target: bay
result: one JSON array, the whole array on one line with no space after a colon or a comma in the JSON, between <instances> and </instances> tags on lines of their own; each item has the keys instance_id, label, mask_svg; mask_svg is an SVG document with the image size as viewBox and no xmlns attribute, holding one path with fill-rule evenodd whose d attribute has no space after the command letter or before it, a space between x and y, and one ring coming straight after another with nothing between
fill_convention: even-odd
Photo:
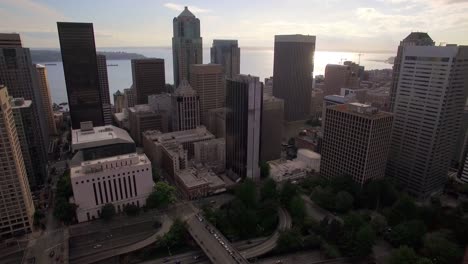
<instances>
[{"instance_id":1,"label":"bay","mask_svg":"<svg viewBox=\"0 0 468 264\"><path fill-rule=\"evenodd\" d=\"M314 75L323 75L326 64L340 64L344 61L349 60L356 62L360 62L367 70L374 69L387 69L393 67L384 61L395 54L390 53L362 53L359 58L359 53L345 52L316 51L314 59ZM241 73L254 75L260 77L261 81L265 78L273 75L273 49L257 49L253 48L249 49L241 49ZM111 101L113 101L112 94L119 90L131 87L132 81L131 63L130 60L109 60L106 64L118 66L108 66L109 89L111 96ZM139 53L147 57L161 58L165 60L165 71L166 83L173 83L173 73L172 52L171 48L136 47L134 48L110 48L102 49L102 51L118 51ZM46 65L51 93L52 99L55 103L67 102L67 96L63 70L63 66L61 62L41 62L41 64L56 64L54 65ZM210 49L204 49L203 54L203 59L204 63L210 62Z\"/></svg>"}]
</instances>

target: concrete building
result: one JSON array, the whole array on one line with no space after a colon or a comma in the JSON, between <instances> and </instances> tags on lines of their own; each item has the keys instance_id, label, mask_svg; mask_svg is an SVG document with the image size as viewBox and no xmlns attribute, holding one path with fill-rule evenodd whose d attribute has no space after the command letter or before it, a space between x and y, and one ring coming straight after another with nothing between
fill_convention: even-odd
<instances>
[{"instance_id":1,"label":"concrete building","mask_svg":"<svg viewBox=\"0 0 468 264\"><path fill-rule=\"evenodd\" d=\"M312 118L319 119L322 117L322 112L324 97L323 90L321 89L314 89L312 90L311 99L311 114L310 114Z\"/></svg>"},{"instance_id":2,"label":"concrete building","mask_svg":"<svg viewBox=\"0 0 468 264\"><path fill-rule=\"evenodd\" d=\"M128 134L123 130L113 126L94 127L90 124L83 124L81 129L72 130L72 148L75 153L70 170L71 183L75 202L78 206L76 212L78 222L88 221L100 217L101 209L105 204L112 203L118 212L122 212L125 206L130 204L142 207L153 188L151 163L145 154L137 154L135 144Z\"/></svg>"},{"instance_id":3,"label":"concrete building","mask_svg":"<svg viewBox=\"0 0 468 264\"><path fill-rule=\"evenodd\" d=\"M200 126L195 129L165 133L156 130L143 132L143 145L144 151L148 156L154 165L166 171L172 179L169 180L173 180L175 175L182 170L188 168L188 161L194 157L194 143L196 142L210 140L216 138L204 126Z\"/></svg>"},{"instance_id":4,"label":"concrete building","mask_svg":"<svg viewBox=\"0 0 468 264\"><path fill-rule=\"evenodd\" d=\"M223 67L219 64L192 64L191 67L190 83L192 87L197 93L200 99L200 119L203 124L206 125L206 122L204 122L206 114L209 110L224 107L225 95L225 87L224 80Z\"/></svg>"},{"instance_id":5,"label":"concrete building","mask_svg":"<svg viewBox=\"0 0 468 264\"><path fill-rule=\"evenodd\" d=\"M315 44L316 37L307 35L276 35L275 37L273 79L274 77L273 96L284 100L285 120L289 122L293 121L306 120L310 114L311 95Z\"/></svg>"},{"instance_id":6,"label":"concrete building","mask_svg":"<svg viewBox=\"0 0 468 264\"><path fill-rule=\"evenodd\" d=\"M136 104L148 104L148 95L158 94L166 92L165 81L165 72L164 59L154 58L150 58L146 59L131 59L132 71L132 75L135 94L136 100Z\"/></svg>"},{"instance_id":7,"label":"concrete building","mask_svg":"<svg viewBox=\"0 0 468 264\"><path fill-rule=\"evenodd\" d=\"M299 149L297 153L297 160L303 162L309 170L313 171L318 172L320 171L321 155L313 151L306 149Z\"/></svg>"},{"instance_id":8,"label":"concrete building","mask_svg":"<svg viewBox=\"0 0 468 264\"><path fill-rule=\"evenodd\" d=\"M130 129L130 133L132 137L135 141L138 146L142 146L142 133L149 130L157 130L161 131L165 133L169 132L169 121L168 114L163 111L153 111L149 105L136 105L133 107L128 108L128 118Z\"/></svg>"},{"instance_id":9,"label":"concrete building","mask_svg":"<svg viewBox=\"0 0 468 264\"><path fill-rule=\"evenodd\" d=\"M104 125L104 121L103 104L100 86L100 80L98 70L93 25L92 23L57 22L58 31L66 86L70 113L73 129L78 129L81 122L92 121L95 126L100 126Z\"/></svg>"},{"instance_id":10,"label":"concrete building","mask_svg":"<svg viewBox=\"0 0 468 264\"><path fill-rule=\"evenodd\" d=\"M125 97L123 93L118 90L117 91L117 92L113 94L114 102L114 112L116 113L120 113L123 111L125 104Z\"/></svg>"},{"instance_id":11,"label":"concrete building","mask_svg":"<svg viewBox=\"0 0 468 264\"><path fill-rule=\"evenodd\" d=\"M302 179L306 178L309 173L316 172L320 172L320 154L314 152L309 150L303 149L299 149L297 158L293 160L287 160L281 159L269 161L268 163L270 167L270 177L277 182L293 181Z\"/></svg>"},{"instance_id":12,"label":"concrete building","mask_svg":"<svg viewBox=\"0 0 468 264\"><path fill-rule=\"evenodd\" d=\"M328 95L323 97L322 116L321 120L322 124L322 128L324 126L326 115L326 108L330 107L330 106L342 104L351 103L355 102L354 97L350 96L334 95Z\"/></svg>"},{"instance_id":13,"label":"concrete building","mask_svg":"<svg viewBox=\"0 0 468 264\"><path fill-rule=\"evenodd\" d=\"M148 96L148 104L154 112L155 111L165 111L169 113L172 113L172 94L168 93L162 93L160 94L152 95Z\"/></svg>"},{"instance_id":14,"label":"concrete building","mask_svg":"<svg viewBox=\"0 0 468 264\"><path fill-rule=\"evenodd\" d=\"M124 89L124 108L127 108L135 106L136 102L135 93L132 84L132 87L130 88Z\"/></svg>"},{"instance_id":15,"label":"concrete building","mask_svg":"<svg viewBox=\"0 0 468 264\"><path fill-rule=\"evenodd\" d=\"M55 125L53 114L52 103L48 81L47 75L47 71L44 65L36 64L36 71L38 76L40 93L42 102L42 114L45 115L46 121L48 127L49 135L58 135L57 128Z\"/></svg>"},{"instance_id":16,"label":"concrete building","mask_svg":"<svg viewBox=\"0 0 468 264\"><path fill-rule=\"evenodd\" d=\"M104 124L109 126L112 122L112 108L110 100L109 83L108 79L107 66L107 61L105 55L98 54L96 56L97 62L98 76L100 93L102 104L102 108L104 119Z\"/></svg>"},{"instance_id":17,"label":"concrete building","mask_svg":"<svg viewBox=\"0 0 468 264\"><path fill-rule=\"evenodd\" d=\"M226 162L226 158L225 139L223 138L211 139L213 140L202 141L194 143L194 161L201 164L206 167L209 168L216 173L221 173L225 171Z\"/></svg>"},{"instance_id":18,"label":"concrete building","mask_svg":"<svg viewBox=\"0 0 468 264\"><path fill-rule=\"evenodd\" d=\"M247 75L239 75L234 78L227 80L226 97L226 170L228 175L233 178L239 177L242 178L249 178L253 180L258 180L260 176L259 162L260 150L261 111L262 107L263 88L258 77Z\"/></svg>"},{"instance_id":19,"label":"concrete building","mask_svg":"<svg viewBox=\"0 0 468 264\"><path fill-rule=\"evenodd\" d=\"M8 94L15 98L22 98L32 101L33 119L31 124L31 128L36 135L35 145L36 151L33 156L41 165L35 175L46 175L47 169L47 148L49 144L49 136L48 125L46 119L46 115L43 111L44 102L42 100L40 85L36 68L32 63L29 49L22 46L19 34L6 34L0 33L0 85L5 85L8 89ZM44 182L46 178L42 178L39 182Z\"/></svg>"},{"instance_id":20,"label":"concrete building","mask_svg":"<svg viewBox=\"0 0 468 264\"><path fill-rule=\"evenodd\" d=\"M209 169L201 167L190 167L179 172L175 177L175 184L177 188L182 195L184 199L192 200L200 198L205 197L211 194L214 194L226 191L225 182Z\"/></svg>"},{"instance_id":21,"label":"concrete building","mask_svg":"<svg viewBox=\"0 0 468 264\"><path fill-rule=\"evenodd\" d=\"M195 64L203 64L202 39L200 36L200 20L197 18L185 7L182 13L177 17L173 19L173 36L172 40L173 62L174 84L177 88L183 80L188 80L190 76L190 65Z\"/></svg>"},{"instance_id":22,"label":"concrete building","mask_svg":"<svg viewBox=\"0 0 468 264\"><path fill-rule=\"evenodd\" d=\"M347 65L327 64L325 70L324 91L324 95L333 95L340 94L341 88L359 88L359 72L355 72L360 69L355 67L351 65Z\"/></svg>"},{"instance_id":23,"label":"concrete building","mask_svg":"<svg viewBox=\"0 0 468 264\"><path fill-rule=\"evenodd\" d=\"M172 129L175 131L181 131L186 130L193 129L200 125L200 101L199 97L197 93L190 85L187 80L182 80L172 96L172 107L173 111L172 116Z\"/></svg>"},{"instance_id":24,"label":"concrete building","mask_svg":"<svg viewBox=\"0 0 468 264\"><path fill-rule=\"evenodd\" d=\"M218 40L214 39L211 49L211 63L223 65L222 66L223 71L226 78L232 78L239 74L240 74L240 49L238 46L238 40Z\"/></svg>"},{"instance_id":25,"label":"concrete building","mask_svg":"<svg viewBox=\"0 0 468 264\"><path fill-rule=\"evenodd\" d=\"M391 113L381 112L371 106L355 103L347 104L337 105L326 108L326 118L324 126L320 171L321 175L328 179L339 176L349 176L362 187L369 180L382 178L385 174L385 168L389 152L392 129L393 116Z\"/></svg>"},{"instance_id":26,"label":"concrete building","mask_svg":"<svg viewBox=\"0 0 468 264\"><path fill-rule=\"evenodd\" d=\"M260 151L260 162L264 162L281 158L281 151L282 147L281 144L283 139L284 107L284 100L273 97L264 94L263 101L262 113L261 122L261 133L260 140L261 144Z\"/></svg>"},{"instance_id":27,"label":"concrete building","mask_svg":"<svg viewBox=\"0 0 468 264\"><path fill-rule=\"evenodd\" d=\"M404 47L409 46L434 46L435 43L430 37L427 33L421 32L411 32L406 38L401 41L399 46L397 50L397 55L395 58L393 65L392 78L392 82L390 92L390 108L393 113L394 111L394 107L399 80L399 78L403 56L403 51Z\"/></svg>"},{"instance_id":28,"label":"concrete building","mask_svg":"<svg viewBox=\"0 0 468 264\"><path fill-rule=\"evenodd\" d=\"M273 77L268 77L270 78L265 78L264 83L264 95L271 96L273 96Z\"/></svg>"},{"instance_id":29,"label":"concrete building","mask_svg":"<svg viewBox=\"0 0 468 264\"><path fill-rule=\"evenodd\" d=\"M401 50L401 62L393 108L395 116L390 155L387 170L387 176L395 178L411 194L420 198L425 198L435 193L439 193L447 180L447 175L458 134L460 130L468 85L468 47L452 45L444 46L403 46Z\"/></svg>"},{"instance_id":30,"label":"concrete building","mask_svg":"<svg viewBox=\"0 0 468 264\"><path fill-rule=\"evenodd\" d=\"M34 206L30 191L27 174L24 163L16 128L8 92L6 86L0 86L0 130L1 128L0 138L2 155L0 155L0 161L2 164L2 177L0 177L0 188L2 196L0 200L0 240L19 235L31 232L33 223ZM0 41L0 47L4 44Z\"/></svg>"},{"instance_id":31,"label":"concrete building","mask_svg":"<svg viewBox=\"0 0 468 264\"><path fill-rule=\"evenodd\" d=\"M216 109L212 109L207 112L205 116L205 120L204 121L208 130L214 134L217 138L225 138L226 134L226 109L224 108L218 108Z\"/></svg>"}]
</instances>

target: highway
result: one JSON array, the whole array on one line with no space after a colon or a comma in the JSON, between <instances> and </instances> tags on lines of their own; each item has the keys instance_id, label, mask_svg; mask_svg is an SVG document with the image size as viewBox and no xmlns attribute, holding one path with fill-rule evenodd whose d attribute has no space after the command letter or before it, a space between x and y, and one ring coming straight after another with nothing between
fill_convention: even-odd
<instances>
[{"instance_id":1,"label":"highway","mask_svg":"<svg viewBox=\"0 0 468 264\"><path fill-rule=\"evenodd\" d=\"M230 243L215 227L201 217L202 216L197 215L192 217L187 220L187 228L189 232L200 247L205 253L212 263L235 264L244 264L249 262L230 244Z\"/></svg>"}]
</instances>

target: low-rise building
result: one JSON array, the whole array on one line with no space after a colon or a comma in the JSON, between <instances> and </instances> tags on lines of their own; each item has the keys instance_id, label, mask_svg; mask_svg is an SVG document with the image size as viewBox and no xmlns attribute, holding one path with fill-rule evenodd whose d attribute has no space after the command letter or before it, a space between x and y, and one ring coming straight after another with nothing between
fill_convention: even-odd
<instances>
[{"instance_id":1,"label":"low-rise building","mask_svg":"<svg viewBox=\"0 0 468 264\"><path fill-rule=\"evenodd\" d=\"M158 130L164 132L168 132L169 122L168 114L164 111L153 111L149 105L145 104L146 105L136 105L133 107L128 108L128 117L130 128L130 133L132 137L135 141L137 145L142 145L142 133L148 130Z\"/></svg>"},{"instance_id":2,"label":"low-rise building","mask_svg":"<svg viewBox=\"0 0 468 264\"><path fill-rule=\"evenodd\" d=\"M269 161L268 163L270 167L270 177L277 182L291 181L298 180L305 178L311 172L319 172L320 168L320 161L321 157L320 154L314 152L306 149L299 149L297 158L293 160L277 159L279 160Z\"/></svg>"},{"instance_id":3,"label":"low-rise building","mask_svg":"<svg viewBox=\"0 0 468 264\"><path fill-rule=\"evenodd\" d=\"M225 171L225 166L226 162L225 157L226 157L225 146L225 139L223 138L211 139L213 140L202 141L194 143L194 158L195 162L200 163L217 173L221 173Z\"/></svg>"},{"instance_id":4,"label":"low-rise building","mask_svg":"<svg viewBox=\"0 0 468 264\"><path fill-rule=\"evenodd\" d=\"M175 177L175 184L179 191L185 199L191 200L226 191L225 182L209 169L205 167L200 166L196 166L185 169L177 173Z\"/></svg>"}]
</instances>

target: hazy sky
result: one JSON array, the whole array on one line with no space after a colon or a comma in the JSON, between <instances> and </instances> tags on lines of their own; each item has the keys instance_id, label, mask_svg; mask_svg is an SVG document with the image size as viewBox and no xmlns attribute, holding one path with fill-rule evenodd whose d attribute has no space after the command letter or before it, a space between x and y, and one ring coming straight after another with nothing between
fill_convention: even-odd
<instances>
[{"instance_id":1,"label":"hazy sky","mask_svg":"<svg viewBox=\"0 0 468 264\"><path fill-rule=\"evenodd\" d=\"M210 47L213 38L229 38L238 39L241 47L272 47L274 34L290 34L295 33L317 35L317 50L361 51L396 50L399 41L412 31L427 31L435 41L468 45L468 0L264 0L238 0L232 1L218 0L178 1L140 0L0 0L0 32L20 32L25 46L32 47L59 47L56 25L56 21L93 22L97 48L107 47L170 46L172 34L172 19L179 14L185 4L201 21L201 31L205 47Z\"/></svg>"}]
</instances>

